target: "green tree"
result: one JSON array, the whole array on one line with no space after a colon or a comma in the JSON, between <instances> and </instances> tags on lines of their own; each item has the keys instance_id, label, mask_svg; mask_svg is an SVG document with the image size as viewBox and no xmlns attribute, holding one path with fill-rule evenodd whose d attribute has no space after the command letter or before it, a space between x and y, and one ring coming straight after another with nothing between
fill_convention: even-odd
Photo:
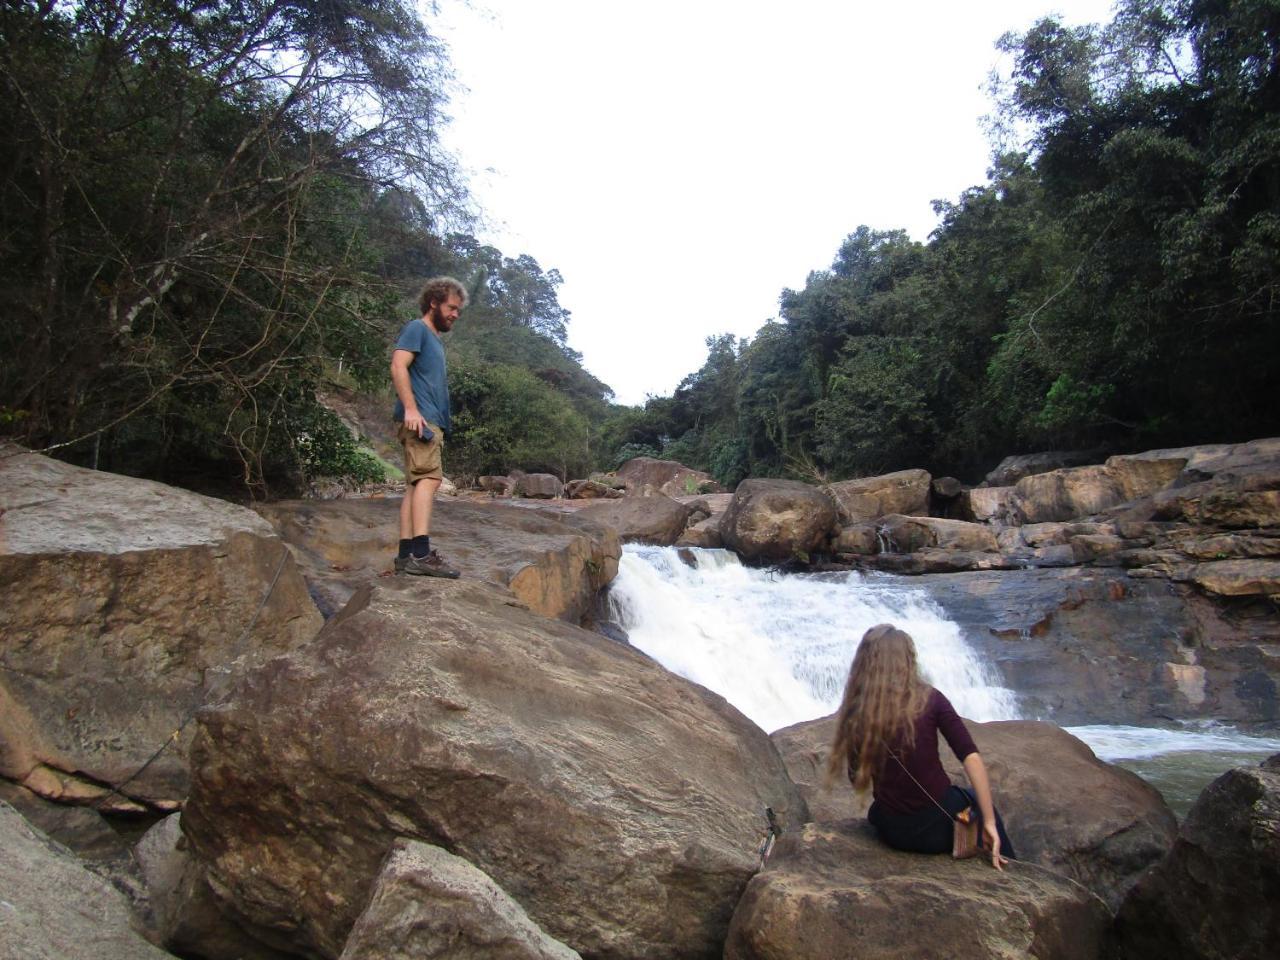
<instances>
[{"instance_id":1,"label":"green tree","mask_svg":"<svg viewBox=\"0 0 1280 960\"><path fill-rule=\"evenodd\" d=\"M374 377L376 332L392 298L373 281L368 215L381 184L396 179L439 215L457 207L463 195L451 163L437 143L447 68L442 49L406 2L327 0L323 3L83 2L66 4L10 3L0 9L0 113L10 161L1 175L0 304L8 320L0 333L0 404L24 412L19 433L27 443L88 460L91 442L113 468L155 473L177 464L234 464L240 483L264 493L267 479L299 472L295 446L283 432L289 403L314 404L313 390L331 358L343 355L359 376Z\"/></svg>"}]
</instances>

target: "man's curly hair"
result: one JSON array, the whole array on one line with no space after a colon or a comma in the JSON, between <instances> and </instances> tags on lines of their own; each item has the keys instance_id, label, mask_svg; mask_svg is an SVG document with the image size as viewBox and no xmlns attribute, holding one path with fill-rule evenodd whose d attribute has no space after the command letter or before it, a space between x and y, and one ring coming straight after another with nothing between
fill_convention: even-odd
<instances>
[{"instance_id":1,"label":"man's curly hair","mask_svg":"<svg viewBox=\"0 0 1280 960\"><path fill-rule=\"evenodd\" d=\"M433 277L425 283L419 295L418 302L421 313L425 315L434 306L446 300L451 293L457 294L463 307L468 303L468 294L462 283L453 277L445 276Z\"/></svg>"}]
</instances>

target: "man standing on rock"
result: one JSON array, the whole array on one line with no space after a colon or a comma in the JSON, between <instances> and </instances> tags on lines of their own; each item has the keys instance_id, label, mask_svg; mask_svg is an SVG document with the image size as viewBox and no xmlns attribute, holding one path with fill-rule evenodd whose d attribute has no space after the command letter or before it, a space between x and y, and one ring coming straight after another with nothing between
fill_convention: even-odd
<instances>
[{"instance_id":1,"label":"man standing on rock","mask_svg":"<svg viewBox=\"0 0 1280 960\"><path fill-rule=\"evenodd\" d=\"M457 578L460 573L431 548L429 535L434 496L443 478L442 455L444 435L449 431L451 413L446 371L446 359L440 336L451 330L468 298L462 283L450 277L437 277L426 282L418 298L422 317L406 323L396 342L390 369L397 399L393 415L404 452L406 492L401 505L399 551L395 563L396 571L405 574Z\"/></svg>"}]
</instances>

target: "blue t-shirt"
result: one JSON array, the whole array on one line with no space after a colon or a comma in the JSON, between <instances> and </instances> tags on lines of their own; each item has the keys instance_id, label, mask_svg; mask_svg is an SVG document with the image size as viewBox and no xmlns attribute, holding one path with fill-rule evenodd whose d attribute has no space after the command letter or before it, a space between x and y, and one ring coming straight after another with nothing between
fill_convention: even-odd
<instances>
[{"instance_id":1,"label":"blue t-shirt","mask_svg":"<svg viewBox=\"0 0 1280 960\"><path fill-rule=\"evenodd\" d=\"M395 344L395 349L410 351L415 355L408 369L412 392L419 412L425 419L448 433L451 425L451 410L447 379L445 352L438 336L420 319L413 319L404 326ZM405 416L404 406L397 396L392 419L402 423Z\"/></svg>"}]
</instances>

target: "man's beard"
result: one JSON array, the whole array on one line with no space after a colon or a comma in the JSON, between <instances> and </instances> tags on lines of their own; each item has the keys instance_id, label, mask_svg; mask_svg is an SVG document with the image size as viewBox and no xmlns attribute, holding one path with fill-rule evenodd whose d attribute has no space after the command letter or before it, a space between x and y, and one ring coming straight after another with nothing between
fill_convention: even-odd
<instances>
[{"instance_id":1,"label":"man's beard","mask_svg":"<svg viewBox=\"0 0 1280 960\"><path fill-rule=\"evenodd\" d=\"M431 314L432 326L440 333L445 333L450 331L453 325L453 321L447 317L439 307L432 307Z\"/></svg>"}]
</instances>

